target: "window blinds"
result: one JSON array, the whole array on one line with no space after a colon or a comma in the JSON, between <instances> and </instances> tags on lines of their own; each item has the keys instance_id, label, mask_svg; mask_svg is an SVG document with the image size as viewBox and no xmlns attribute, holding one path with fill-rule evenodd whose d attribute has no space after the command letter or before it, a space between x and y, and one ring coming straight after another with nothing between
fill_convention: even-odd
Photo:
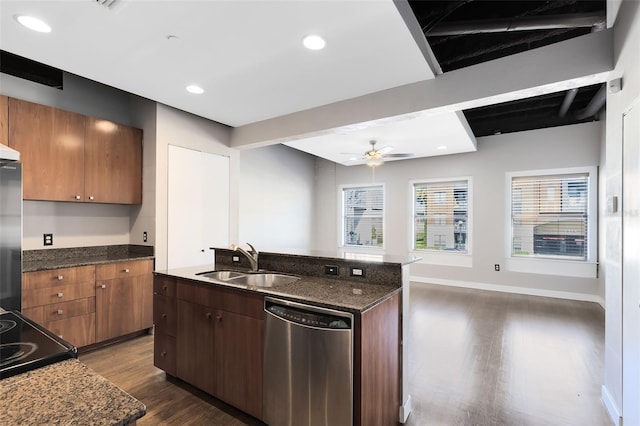
<instances>
[{"instance_id":1,"label":"window blinds","mask_svg":"<svg viewBox=\"0 0 640 426\"><path fill-rule=\"evenodd\" d=\"M441 250L464 253L468 253L468 180L459 181L418 183L414 184L414 230L413 234L415 250Z\"/></svg>"},{"instance_id":2,"label":"window blinds","mask_svg":"<svg viewBox=\"0 0 640 426\"><path fill-rule=\"evenodd\" d=\"M343 189L343 244L346 246L359 246L382 247L384 232L383 226L384 218L384 191L382 186L368 186L364 187L353 187Z\"/></svg>"},{"instance_id":3,"label":"window blinds","mask_svg":"<svg viewBox=\"0 0 640 426\"><path fill-rule=\"evenodd\" d=\"M586 260L588 251L588 239L589 173L576 174L517 177L512 177L511 188L511 215L512 235L511 254L515 256L534 256L555 257Z\"/></svg>"}]
</instances>

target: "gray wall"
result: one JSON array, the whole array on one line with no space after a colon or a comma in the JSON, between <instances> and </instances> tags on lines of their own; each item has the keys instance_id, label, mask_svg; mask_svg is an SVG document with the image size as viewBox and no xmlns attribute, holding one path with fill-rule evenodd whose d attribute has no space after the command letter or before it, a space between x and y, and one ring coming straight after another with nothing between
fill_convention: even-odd
<instances>
[{"instance_id":1,"label":"gray wall","mask_svg":"<svg viewBox=\"0 0 640 426\"><path fill-rule=\"evenodd\" d=\"M505 186L506 172L575 167L598 166L602 133L600 122L478 138L478 152L429 158L387 162L375 170L375 182L384 184L386 197L385 226L385 253L406 255L410 253L411 200L410 181L418 179L472 177L472 206L471 267L466 267L419 263L411 265L411 279L415 281L465 286L595 301L604 304L597 278L579 278L510 272L505 267ZM339 212L339 186L346 184L364 184L372 182L371 169L365 166L343 167L319 159L316 166L317 222L314 241L317 249L335 250L338 246ZM503 265L502 272L494 272L495 263Z\"/></svg>"}]
</instances>

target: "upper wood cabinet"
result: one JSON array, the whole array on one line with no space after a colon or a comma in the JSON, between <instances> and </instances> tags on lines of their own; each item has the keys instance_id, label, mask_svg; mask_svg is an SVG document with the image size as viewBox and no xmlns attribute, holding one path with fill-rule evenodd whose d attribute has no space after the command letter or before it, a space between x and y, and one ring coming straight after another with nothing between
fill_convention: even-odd
<instances>
[{"instance_id":1,"label":"upper wood cabinet","mask_svg":"<svg viewBox=\"0 0 640 426\"><path fill-rule=\"evenodd\" d=\"M9 117L9 145L20 152L23 165L23 199L35 200L64 201L127 204L140 204L142 200L142 130L111 122L17 99L10 98L8 103Z\"/></svg>"},{"instance_id":2,"label":"upper wood cabinet","mask_svg":"<svg viewBox=\"0 0 640 426\"><path fill-rule=\"evenodd\" d=\"M142 200L142 130L91 117L86 117L85 146L85 194L89 202L128 204L140 204Z\"/></svg>"},{"instance_id":3,"label":"upper wood cabinet","mask_svg":"<svg viewBox=\"0 0 640 426\"><path fill-rule=\"evenodd\" d=\"M8 99L6 96L0 95L0 143L8 146Z\"/></svg>"},{"instance_id":4,"label":"upper wood cabinet","mask_svg":"<svg viewBox=\"0 0 640 426\"><path fill-rule=\"evenodd\" d=\"M23 169L23 198L31 200L74 201L79 197L81 202L84 194L84 143L85 117L82 115L12 98L9 98L9 146L19 151Z\"/></svg>"}]
</instances>

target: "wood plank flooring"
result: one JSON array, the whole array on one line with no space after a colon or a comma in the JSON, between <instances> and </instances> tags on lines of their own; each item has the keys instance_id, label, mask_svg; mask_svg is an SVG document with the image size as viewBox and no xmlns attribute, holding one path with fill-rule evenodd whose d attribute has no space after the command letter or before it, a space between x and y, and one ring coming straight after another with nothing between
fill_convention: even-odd
<instances>
[{"instance_id":1,"label":"wood plank flooring","mask_svg":"<svg viewBox=\"0 0 640 426\"><path fill-rule=\"evenodd\" d=\"M600 306L590 303L412 283L409 320L410 336L408 347L410 387L413 408L407 426L492 425L536 426L543 425L612 426L600 399L604 353L604 312ZM178 380L165 380L165 374L153 366L153 335L147 335L81 355L80 360L147 405L147 415L138 421L140 425L263 425L256 420Z\"/></svg>"}]
</instances>

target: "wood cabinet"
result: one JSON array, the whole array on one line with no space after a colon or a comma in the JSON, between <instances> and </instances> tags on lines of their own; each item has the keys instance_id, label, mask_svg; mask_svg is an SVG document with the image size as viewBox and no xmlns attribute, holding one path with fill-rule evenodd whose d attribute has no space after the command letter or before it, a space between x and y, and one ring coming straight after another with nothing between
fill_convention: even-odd
<instances>
[{"instance_id":1,"label":"wood cabinet","mask_svg":"<svg viewBox=\"0 0 640 426\"><path fill-rule=\"evenodd\" d=\"M82 201L84 197L84 146L85 116L42 105L11 98L9 98L9 146L19 151L23 169L23 198L30 200Z\"/></svg>"},{"instance_id":2,"label":"wood cabinet","mask_svg":"<svg viewBox=\"0 0 640 426\"><path fill-rule=\"evenodd\" d=\"M8 145L8 99L5 95L0 95L0 144Z\"/></svg>"},{"instance_id":3,"label":"wood cabinet","mask_svg":"<svg viewBox=\"0 0 640 426\"><path fill-rule=\"evenodd\" d=\"M132 204L141 204L142 197L142 130L92 117L86 117L84 158L85 164L85 201L103 203Z\"/></svg>"},{"instance_id":4,"label":"wood cabinet","mask_svg":"<svg viewBox=\"0 0 640 426\"><path fill-rule=\"evenodd\" d=\"M152 327L153 323L153 283L152 279L153 261L149 260L141 260L112 263L96 266L96 343Z\"/></svg>"},{"instance_id":5,"label":"wood cabinet","mask_svg":"<svg viewBox=\"0 0 640 426\"><path fill-rule=\"evenodd\" d=\"M142 200L142 130L111 122L9 97L8 145L20 152L23 165L23 199L36 200L130 204L140 204Z\"/></svg>"},{"instance_id":6,"label":"wood cabinet","mask_svg":"<svg viewBox=\"0 0 640 426\"><path fill-rule=\"evenodd\" d=\"M96 309L95 296L95 266L84 266L73 268L66 268L34 272L23 273L23 286L22 299L23 313L30 318L77 347L85 346L95 342L95 313Z\"/></svg>"},{"instance_id":7,"label":"wood cabinet","mask_svg":"<svg viewBox=\"0 0 640 426\"><path fill-rule=\"evenodd\" d=\"M154 280L154 313L156 333L154 364L171 374L164 366L172 367L171 355L177 346L181 350L175 356L175 376L255 417L262 418L262 408L263 297L257 294L196 283L184 280L177 280L157 275ZM175 340L172 340L171 310L174 305L176 310ZM175 281L175 293L172 285Z\"/></svg>"}]
</instances>

